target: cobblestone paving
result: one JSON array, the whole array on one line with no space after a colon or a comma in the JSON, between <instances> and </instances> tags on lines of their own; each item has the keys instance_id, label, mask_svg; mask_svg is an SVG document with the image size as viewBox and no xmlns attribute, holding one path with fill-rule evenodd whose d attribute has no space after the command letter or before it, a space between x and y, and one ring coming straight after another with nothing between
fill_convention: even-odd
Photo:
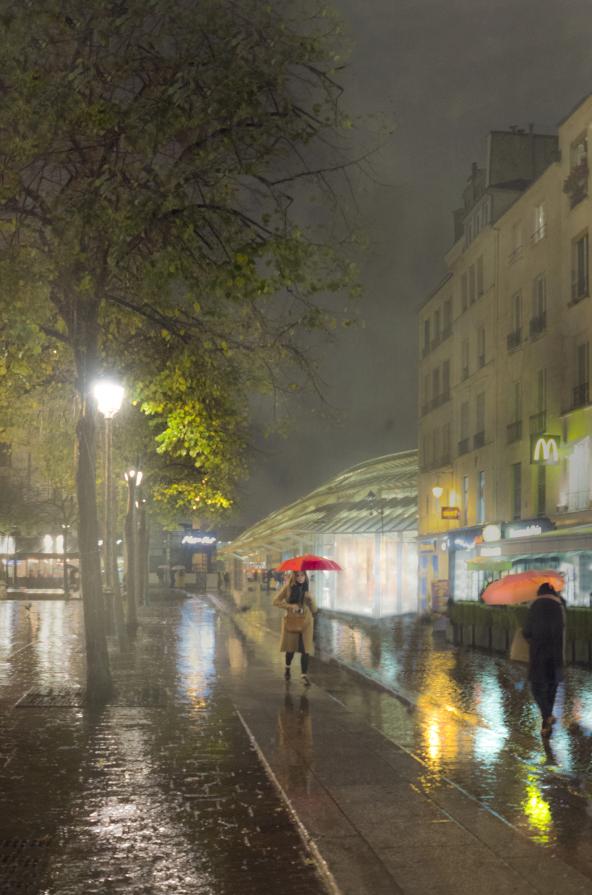
<instances>
[{"instance_id":1,"label":"cobblestone paving","mask_svg":"<svg viewBox=\"0 0 592 895\"><path fill-rule=\"evenodd\" d=\"M0 707L4 715L0 738L0 893L40 895L81 895L85 893L145 893L149 895L196 893L271 893L315 895L325 890L289 814L267 776L224 687L224 662L220 658L216 613L202 601L195 599L183 604L153 606L143 614L139 637L124 656L113 658L117 695L103 711L93 714L79 705L79 689L83 680L79 604L3 604L0 608Z\"/></svg>"}]
</instances>

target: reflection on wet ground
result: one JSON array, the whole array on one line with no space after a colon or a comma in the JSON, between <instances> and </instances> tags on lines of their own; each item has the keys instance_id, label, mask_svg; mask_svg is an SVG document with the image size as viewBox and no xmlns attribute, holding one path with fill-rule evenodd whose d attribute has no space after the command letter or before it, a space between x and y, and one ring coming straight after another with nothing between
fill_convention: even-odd
<instances>
[{"instance_id":1,"label":"reflection on wet ground","mask_svg":"<svg viewBox=\"0 0 592 895\"><path fill-rule=\"evenodd\" d=\"M83 683L81 606L60 601L31 604L0 602L0 703L4 710L0 738L0 892L61 895L117 893L233 895L321 893L322 887L292 819L272 785L225 690L224 679L228 666L225 635L220 634L219 617L205 601L195 598L184 603L155 605L141 611L141 628L125 654L112 656L116 695L104 709L91 712L79 705L69 707L63 696ZM30 690L50 696L44 704L16 703ZM233 656L240 666L242 646L235 642Z\"/></svg>"},{"instance_id":2,"label":"reflection on wet ground","mask_svg":"<svg viewBox=\"0 0 592 895\"><path fill-rule=\"evenodd\" d=\"M541 845L561 844L581 861L592 842L592 674L583 668L569 668L559 692L556 710L558 721L551 741L546 745L539 736L540 721L526 682L525 667L496 656L451 646L431 626L405 619L363 628L335 618L319 619L317 641L322 658L334 658L402 695L405 705L377 692L368 700L341 691L338 698L361 713L391 737L425 762L425 784L447 777L521 829Z\"/></svg>"},{"instance_id":3,"label":"reflection on wet ground","mask_svg":"<svg viewBox=\"0 0 592 895\"><path fill-rule=\"evenodd\" d=\"M548 745L541 740L539 715L529 693L525 666L485 652L455 647L446 642L444 631L406 617L374 624L321 615L317 620L316 643L318 658L313 670L313 680L362 718L419 758L425 766L422 783L426 789L438 786L446 777L541 845L558 848L565 859L592 877L592 673L585 668L568 667L556 704L557 725ZM261 629L277 631L278 613L270 608L271 596L252 592L243 601L252 608L242 614ZM358 673L353 679L338 673L331 659ZM381 686L369 686L361 676Z\"/></svg>"}]
</instances>

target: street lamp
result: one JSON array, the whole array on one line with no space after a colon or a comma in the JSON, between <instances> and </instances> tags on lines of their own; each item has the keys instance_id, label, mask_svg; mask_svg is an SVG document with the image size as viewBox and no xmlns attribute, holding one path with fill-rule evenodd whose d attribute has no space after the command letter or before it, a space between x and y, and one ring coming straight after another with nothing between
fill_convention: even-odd
<instances>
[{"instance_id":1,"label":"street lamp","mask_svg":"<svg viewBox=\"0 0 592 895\"><path fill-rule=\"evenodd\" d=\"M114 546L113 529L114 505L112 463L112 429L113 419L121 407L124 391L122 386L112 380L104 379L96 382L93 391L99 411L105 419L105 467L104 554L105 586L111 590L113 586L114 558Z\"/></svg>"},{"instance_id":2,"label":"street lamp","mask_svg":"<svg viewBox=\"0 0 592 895\"><path fill-rule=\"evenodd\" d=\"M433 495L436 500L440 499L443 493L443 487L439 485L434 485L431 490Z\"/></svg>"},{"instance_id":3,"label":"street lamp","mask_svg":"<svg viewBox=\"0 0 592 895\"><path fill-rule=\"evenodd\" d=\"M136 594L137 587L136 562L136 537L135 524L136 490L142 482L143 474L141 470L131 468L123 474L128 486L128 503L125 524L126 580L127 608L128 608L127 619L128 627L133 628L137 627Z\"/></svg>"}]
</instances>

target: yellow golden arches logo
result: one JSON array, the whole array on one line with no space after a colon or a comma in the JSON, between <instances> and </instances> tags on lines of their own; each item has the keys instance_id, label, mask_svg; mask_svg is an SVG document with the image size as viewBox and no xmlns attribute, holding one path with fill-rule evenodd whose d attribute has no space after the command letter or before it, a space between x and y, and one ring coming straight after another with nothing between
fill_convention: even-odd
<instances>
[{"instance_id":1,"label":"yellow golden arches logo","mask_svg":"<svg viewBox=\"0 0 592 895\"><path fill-rule=\"evenodd\" d=\"M533 458L533 463L545 463L549 464L558 463L559 460L557 438L554 436L542 436L537 439L534 447Z\"/></svg>"}]
</instances>

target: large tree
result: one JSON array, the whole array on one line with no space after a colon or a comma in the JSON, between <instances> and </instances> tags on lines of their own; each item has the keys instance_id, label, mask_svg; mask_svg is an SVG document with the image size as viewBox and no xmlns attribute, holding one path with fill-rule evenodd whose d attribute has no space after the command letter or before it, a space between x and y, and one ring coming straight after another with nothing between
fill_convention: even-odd
<instances>
[{"instance_id":1,"label":"large tree","mask_svg":"<svg viewBox=\"0 0 592 895\"><path fill-rule=\"evenodd\" d=\"M317 236L303 227L294 185L315 183L325 194L322 218L333 194L327 173L343 164L336 132L344 125L334 73L338 61L330 18L298 3L281 5L250 0L15 0L1 0L0 93L0 340L0 372L11 395L60 381L75 387L79 401L77 486L82 587L84 600L89 698L103 700L111 687L101 596L96 498L96 412L89 392L95 376L115 368L125 376L133 397L152 419L159 449L194 467L195 475L176 495L190 505L222 505L228 501L242 443L246 389L274 379L283 359L305 366L300 337L303 328L323 326L327 320L315 297L344 283L349 266ZM169 498L180 485L169 481Z\"/></svg>"}]
</instances>

